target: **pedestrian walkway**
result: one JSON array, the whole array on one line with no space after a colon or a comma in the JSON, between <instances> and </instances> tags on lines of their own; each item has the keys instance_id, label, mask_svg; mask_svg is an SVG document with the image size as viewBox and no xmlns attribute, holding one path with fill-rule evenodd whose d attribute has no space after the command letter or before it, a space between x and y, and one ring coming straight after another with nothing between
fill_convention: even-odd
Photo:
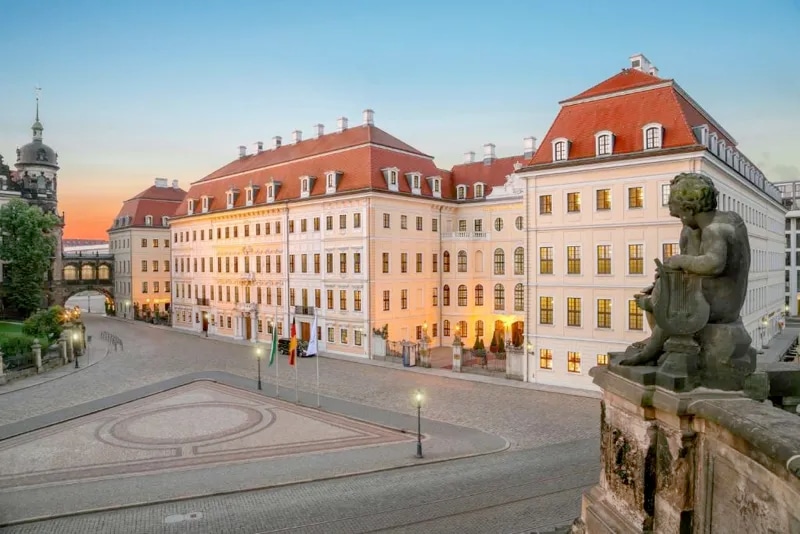
<instances>
[{"instance_id":1,"label":"pedestrian walkway","mask_svg":"<svg viewBox=\"0 0 800 534\"><path fill-rule=\"evenodd\" d=\"M800 325L794 325L790 323L783 330L769 341L768 346L760 351L757 357L757 363L769 363L782 361L782 358L797 341L800 334Z\"/></svg>"}]
</instances>

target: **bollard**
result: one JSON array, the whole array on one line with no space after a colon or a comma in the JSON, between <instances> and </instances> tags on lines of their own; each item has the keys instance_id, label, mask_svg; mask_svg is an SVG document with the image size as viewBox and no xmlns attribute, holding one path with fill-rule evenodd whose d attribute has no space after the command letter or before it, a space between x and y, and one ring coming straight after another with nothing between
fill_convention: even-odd
<instances>
[{"instance_id":1,"label":"bollard","mask_svg":"<svg viewBox=\"0 0 800 534\"><path fill-rule=\"evenodd\" d=\"M64 364L66 364L69 362L67 352L67 345L66 334L62 331L58 341L60 352L60 354Z\"/></svg>"},{"instance_id":2,"label":"bollard","mask_svg":"<svg viewBox=\"0 0 800 534\"><path fill-rule=\"evenodd\" d=\"M41 373L43 371L42 362L41 349L41 345L38 340L39 339L35 339L32 345L32 349L34 357L37 370L37 373Z\"/></svg>"},{"instance_id":3,"label":"bollard","mask_svg":"<svg viewBox=\"0 0 800 534\"><path fill-rule=\"evenodd\" d=\"M6 383L6 377L4 374L4 368L3 353L1 349L0 350L0 385L2 385Z\"/></svg>"}]
</instances>

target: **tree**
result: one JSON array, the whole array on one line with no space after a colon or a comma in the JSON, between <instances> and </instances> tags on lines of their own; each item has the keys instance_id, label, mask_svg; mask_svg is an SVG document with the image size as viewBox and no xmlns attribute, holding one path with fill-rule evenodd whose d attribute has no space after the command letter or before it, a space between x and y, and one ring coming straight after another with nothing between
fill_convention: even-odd
<instances>
[{"instance_id":1,"label":"tree","mask_svg":"<svg viewBox=\"0 0 800 534\"><path fill-rule=\"evenodd\" d=\"M21 200L15 199L0 208L0 261L6 262L3 266L4 276L3 286L5 303L16 309L21 316L26 317L39 308L43 301L44 293L44 283L56 250L56 241L52 231L59 222L54 215L42 212L39 207L32 206Z\"/></svg>"},{"instance_id":2,"label":"tree","mask_svg":"<svg viewBox=\"0 0 800 534\"><path fill-rule=\"evenodd\" d=\"M11 171L9 167L5 162L3 157L0 153L0 176L5 176L10 179L11 175Z\"/></svg>"},{"instance_id":3,"label":"tree","mask_svg":"<svg viewBox=\"0 0 800 534\"><path fill-rule=\"evenodd\" d=\"M23 324L23 333L29 336L44 337L48 340L48 345L57 339L61 334L65 320L64 315L64 309L60 306L53 306L47 309L38 311L26 319Z\"/></svg>"}]
</instances>

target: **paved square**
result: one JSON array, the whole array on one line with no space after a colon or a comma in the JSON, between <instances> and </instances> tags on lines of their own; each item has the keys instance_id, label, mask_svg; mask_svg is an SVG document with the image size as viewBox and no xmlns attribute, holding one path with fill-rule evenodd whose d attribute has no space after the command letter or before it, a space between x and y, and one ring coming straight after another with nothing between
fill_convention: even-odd
<instances>
[{"instance_id":1,"label":"paved square","mask_svg":"<svg viewBox=\"0 0 800 534\"><path fill-rule=\"evenodd\" d=\"M129 403L0 442L0 489L138 474L221 464L408 441L412 437L398 431L273 399L233 387L208 381L198 381Z\"/></svg>"}]
</instances>

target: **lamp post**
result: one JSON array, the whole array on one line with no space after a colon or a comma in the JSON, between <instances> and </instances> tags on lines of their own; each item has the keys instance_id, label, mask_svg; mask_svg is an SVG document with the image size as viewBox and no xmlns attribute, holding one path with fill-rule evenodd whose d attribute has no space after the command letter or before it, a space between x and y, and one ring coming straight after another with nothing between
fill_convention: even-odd
<instances>
[{"instance_id":1,"label":"lamp post","mask_svg":"<svg viewBox=\"0 0 800 534\"><path fill-rule=\"evenodd\" d=\"M421 408L424 398L424 396L421 390L417 390L414 397L415 403L417 408L418 416L417 442L416 451L416 458L423 458L422 450L421 437Z\"/></svg>"},{"instance_id":2,"label":"lamp post","mask_svg":"<svg viewBox=\"0 0 800 534\"><path fill-rule=\"evenodd\" d=\"M80 336L77 332L73 332L73 349L78 342L79 342ZM74 353L75 364L75 368L78 369L79 367L78 356L79 354L77 350L75 350Z\"/></svg>"},{"instance_id":3,"label":"lamp post","mask_svg":"<svg viewBox=\"0 0 800 534\"><path fill-rule=\"evenodd\" d=\"M261 361L263 352L260 345L256 346L256 350L257 366L258 372L257 389L262 391L261 368Z\"/></svg>"}]
</instances>

